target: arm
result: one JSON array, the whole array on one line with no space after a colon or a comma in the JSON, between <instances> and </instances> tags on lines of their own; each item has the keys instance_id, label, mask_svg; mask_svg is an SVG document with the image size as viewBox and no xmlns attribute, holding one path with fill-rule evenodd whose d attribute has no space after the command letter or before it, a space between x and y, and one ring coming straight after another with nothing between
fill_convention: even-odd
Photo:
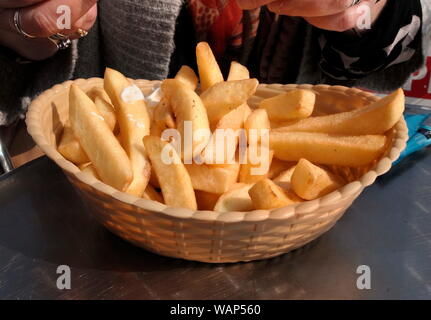
<instances>
[{"instance_id":1,"label":"arm","mask_svg":"<svg viewBox=\"0 0 431 320\"><path fill-rule=\"evenodd\" d=\"M422 8L419 0L401 1L388 0L382 12L370 29L359 30L343 33L320 30L319 42L321 51L321 58L320 67L328 82L355 80L383 72L390 74L398 79L398 85L401 86L411 73L419 67L423 59L422 50ZM391 73L396 68L396 75Z\"/></svg>"},{"instance_id":2,"label":"arm","mask_svg":"<svg viewBox=\"0 0 431 320\"><path fill-rule=\"evenodd\" d=\"M277 14L301 17L314 27L311 45L313 53L313 61L307 61L303 68L311 68L310 64L319 64L320 70L311 70L316 77L321 73L320 79L313 80L330 84L359 85L379 90L392 90L397 87L401 87L407 78L420 67L423 62L421 25L422 21L422 10L420 0L363 0L359 2L352 0L237 0L239 5L246 9L252 8L260 5L267 5L268 9ZM367 24L372 27L366 30Z\"/></svg>"},{"instance_id":3,"label":"arm","mask_svg":"<svg viewBox=\"0 0 431 320\"><path fill-rule=\"evenodd\" d=\"M96 0L87 1L77 0L2 0L0 6L0 126L11 124L23 115L31 97L55 83L64 81L71 76L73 65L72 52L76 47L76 43L69 49L58 52L58 49L47 37L59 32L73 39L79 38L75 31L79 28L87 30L94 24L97 13ZM69 4L71 11L71 29L60 29L57 23L58 16L57 9L60 4ZM14 13L20 8L20 19L22 30L37 38L30 39L20 34L14 24Z\"/></svg>"}]
</instances>

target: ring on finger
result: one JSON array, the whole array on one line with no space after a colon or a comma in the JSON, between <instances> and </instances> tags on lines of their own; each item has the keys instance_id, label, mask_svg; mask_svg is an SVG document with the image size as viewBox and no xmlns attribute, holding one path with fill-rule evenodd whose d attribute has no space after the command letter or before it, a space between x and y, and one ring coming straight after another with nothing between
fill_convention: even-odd
<instances>
[{"instance_id":1,"label":"ring on finger","mask_svg":"<svg viewBox=\"0 0 431 320\"><path fill-rule=\"evenodd\" d=\"M15 28L18 33L26 38L32 39L36 37L24 31L21 24L21 17L20 12L21 14L21 9L18 9L14 11L13 22Z\"/></svg>"},{"instance_id":2,"label":"ring on finger","mask_svg":"<svg viewBox=\"0 0 431 320\"><path fill-rule=\"evenodd\" d=\"M82 38L88 35L88 31L87 31L83 29L79 28L76 32L76 33L79 38Z\"/></svg>"},{"instance_id":3,"label":"ring on finger","mask_svg":"<svg viewBox=\"0 0 431 320\"><path fill-rule=\"evenodd\" d=\"M57 33L47 38L52 42L52 43L56 45L59 50L63 50L68 48L71 44L72 43L70 39L66 36L60 33Z\"/></svg>"},{"instance_id":4,"label":"ring on finger","mask_svg":"<svg viewBox=\"0 0 431 320\"><path fill-rule=\"evenodd\" d=\"M352 2L350 6L349 5L349 9L351 7L353 7L359 4L362 0L352 0Z\"/></svg>"}]
</instances>

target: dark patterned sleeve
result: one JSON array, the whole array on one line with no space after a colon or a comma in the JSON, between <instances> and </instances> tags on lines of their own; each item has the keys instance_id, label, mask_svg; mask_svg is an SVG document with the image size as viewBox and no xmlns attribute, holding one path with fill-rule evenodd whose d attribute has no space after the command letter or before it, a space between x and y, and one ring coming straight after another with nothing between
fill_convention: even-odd
<instances>
[{"instance_id":1,"label":"dark patterned sleeve","mask_svg":"<svg viewBox=\"0 0 431 320\"><path fill-rule=\"evenodd\" d=\"M406 63L416 55L422 53L422 9L420 0L388 0L386 5L381 14L370 30L360 34L353 35L349 32L345 33L322 31L319 40L321 51L320 67L323 73L335 80L357 80L395 65Z\"/></svg>"}]
</instances>

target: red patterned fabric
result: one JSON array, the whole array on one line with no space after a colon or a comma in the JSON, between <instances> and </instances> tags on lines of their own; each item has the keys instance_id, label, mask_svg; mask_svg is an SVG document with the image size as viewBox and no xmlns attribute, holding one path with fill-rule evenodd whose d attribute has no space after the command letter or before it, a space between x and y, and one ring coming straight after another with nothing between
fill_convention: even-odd
<instances>
[{"instance_id":1,"label":"red patterned fabric","mask_svg":"<svg viewBox=\"0 0 431 320\"><path fill-rule=\"evenodd\" d=\"M188 0L188 6L192 16L199 41L205 41L209 42L217 58L221 58L228 47L239 48L243 45L243 25L242 23L243 13L242 9L238 7L236 0ZM258 19L256 19L255 24L258 25ZM258 28L255 26L254 31Z\"/></svg>"}]
</instances>

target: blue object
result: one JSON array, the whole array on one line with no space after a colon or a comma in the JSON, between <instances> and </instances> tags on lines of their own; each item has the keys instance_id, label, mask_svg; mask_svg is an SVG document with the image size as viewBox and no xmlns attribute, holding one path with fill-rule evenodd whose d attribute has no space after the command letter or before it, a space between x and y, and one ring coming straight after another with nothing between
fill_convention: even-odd
<instances>
[{"instance_id":1,"label":"blue object","mask_svg":"<svg viewBox=\"0 0 431 320\"><path fill-rule=\"evenodd\" d=\"M423 124L430 118L431 114L421 114L419 115L406 115L405 118L408 126L409 132L409 139L407 143L406 149L402 152L399 158L394 163L394 165L399 163L403 159L411 154L431 145L431 126Z\"/></svg>"},{"instance_id":2,"label":"blue object","mask_svg":"<svg viewBox=\"0 0 431 320\"><path fill-rule=\"evenodd\" d=\"M430 116L429 114L407 114L404 116L408 126L409 132L409 138L412 138L417 132L417 131L421 126Z\"/></svg>"}]
</instances>

